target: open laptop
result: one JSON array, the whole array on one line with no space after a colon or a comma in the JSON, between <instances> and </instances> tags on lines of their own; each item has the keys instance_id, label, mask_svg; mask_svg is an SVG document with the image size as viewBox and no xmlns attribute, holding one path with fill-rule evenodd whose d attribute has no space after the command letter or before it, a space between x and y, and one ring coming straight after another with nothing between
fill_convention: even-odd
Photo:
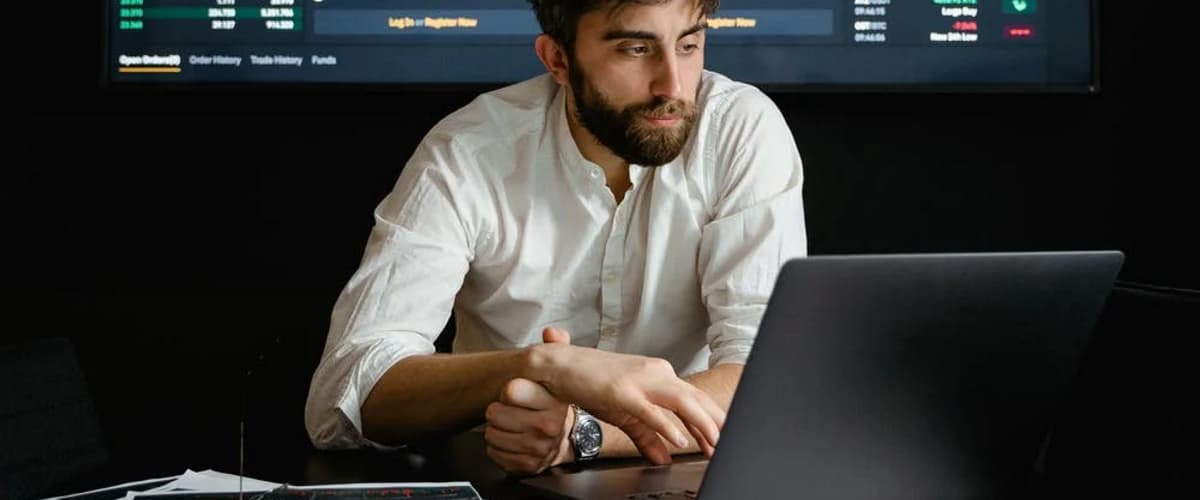
<instances>
[{"instance_id":1,"label":"open laptop","mask_svg":"<svg viewBox=\"0 0 1200 500\"><path fill-rule=\"evenodd\" d=\"M713 459L668 465L612 468L611 462L575 471L562 467L523 482L566 497L589 499L698 498L702 499L847 498L1025 498L1058 406L1070 386L1090 334L1124 259L1120 251L824 256L792 260L780 272Z\"/></svg>"}]
</instances>

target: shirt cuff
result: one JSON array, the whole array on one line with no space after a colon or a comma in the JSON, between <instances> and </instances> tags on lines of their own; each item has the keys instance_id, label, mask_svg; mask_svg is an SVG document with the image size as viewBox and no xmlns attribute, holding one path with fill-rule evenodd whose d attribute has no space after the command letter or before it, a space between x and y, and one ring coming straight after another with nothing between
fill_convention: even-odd
<instances>
[{"instance_id":1,"label":"shirt cuff","mask_svg":"<svg viewBox=\"0 0 1200 500\"><path fill-rule=\"evenodd\" d=\"M434 353L433 345L423 346L429 342L415 333L411 335L421 338L419 342L398 341L394 339L381 340L368 347L359 355L349 354L337 362L354 364L348 373L335 382L336 386L326 388L337 398L330 398L324 402L314 401L318 406L309 430L310 438L316 447L323 449L339 449L372 448L382 450L394 450L401 447L385 445L368 439L363 435L361 407L381 377L395 364L410 356Z\"/></svg>"}]
</instances>

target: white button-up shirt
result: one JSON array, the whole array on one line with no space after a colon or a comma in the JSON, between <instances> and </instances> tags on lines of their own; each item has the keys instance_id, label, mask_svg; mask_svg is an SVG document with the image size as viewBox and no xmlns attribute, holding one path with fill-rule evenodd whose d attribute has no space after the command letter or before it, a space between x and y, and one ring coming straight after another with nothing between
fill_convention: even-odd
<instances>
[{"instance_id":1,"label":"white button-up shirt","mask_svg":"<svg viewBox=\"0 0 1200 500\"><path fill-rule=\"evenodd\" d=\"M312 380L305 413L308 434L318 448L342 448L374 445L361 435L360 407L383 373L404 357L434 353L434 342L453 311L456 322L455 353L517 348L540 343L543 328L553 326L569 331L573 345L664 358L683 376L723 363L745 363L778 272L785 261L806 254L801 161L790 131L774 102L755 88L706 71L699 90L697 126L678 158L658 168L630 165L631 187L619 204L607 186L603 169L582 156L567 126L566 91L546 75L485 94L443 120L426 136L404 168L393 191L380 203L361 265L337 299L323 356Z\"/></svg>"}]
</instances>

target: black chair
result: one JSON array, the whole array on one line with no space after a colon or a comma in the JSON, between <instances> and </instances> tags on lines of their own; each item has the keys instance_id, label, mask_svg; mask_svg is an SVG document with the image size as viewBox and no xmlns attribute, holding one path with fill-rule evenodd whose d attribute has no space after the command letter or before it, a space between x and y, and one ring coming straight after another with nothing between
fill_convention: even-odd
<instances>
[{"instance_id":1,"label":"black chair","mask_svg":"<svg viewBox=\"0 0 1200 500\"><path fill-rule=\"evenodd\" d=\"M72 345L66 338L56 337L0 346L0 470L0 497L18 499L44 496L58 487L103 466L109 460L109 454L84 377Z\"/></svg>"}]
</instances>

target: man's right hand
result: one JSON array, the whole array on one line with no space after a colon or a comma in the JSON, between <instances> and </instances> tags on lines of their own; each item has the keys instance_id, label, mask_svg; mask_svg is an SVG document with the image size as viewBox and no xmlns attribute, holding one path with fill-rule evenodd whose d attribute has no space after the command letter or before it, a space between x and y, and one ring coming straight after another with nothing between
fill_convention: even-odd
<instances>
[{"instance_id":1,"label":"man's right hand","mask_svg":"<svg viewBox=\"0 0 1200 500\"><path fill-rule=\"evenodd\" d=\"M484 437L487 444L487 455L506 472L520 474L537 474L548 468L573 460L569 439L574 414L566 404L556 399L541 385L529 380L517 378L510 381L505 385L499 400L490 404L485 413L487 421Z\"/></svg>"},{"instance_id":2,"label":"man's right hand","mask_svg":"<svg viewBox=\"0 0 1200 500\"><path fill-rule=\"evenodd\" d=\"M669 452L660 437L666 438L680 448L688 446L687 432L692 434L703 451L711 457L725 419L725 413L708 394L676 376L672 365L663 359L607 352L558 342L550 342L534 347L537 378L558 400L575 402L598 418L616 426L626 433L645 457L670 457ZM567 333L558 329L546 329L544 337L568 337ZM668 411L677 415L687 429L681 429L668 416Z\"/></svg>"}]
</instances>

